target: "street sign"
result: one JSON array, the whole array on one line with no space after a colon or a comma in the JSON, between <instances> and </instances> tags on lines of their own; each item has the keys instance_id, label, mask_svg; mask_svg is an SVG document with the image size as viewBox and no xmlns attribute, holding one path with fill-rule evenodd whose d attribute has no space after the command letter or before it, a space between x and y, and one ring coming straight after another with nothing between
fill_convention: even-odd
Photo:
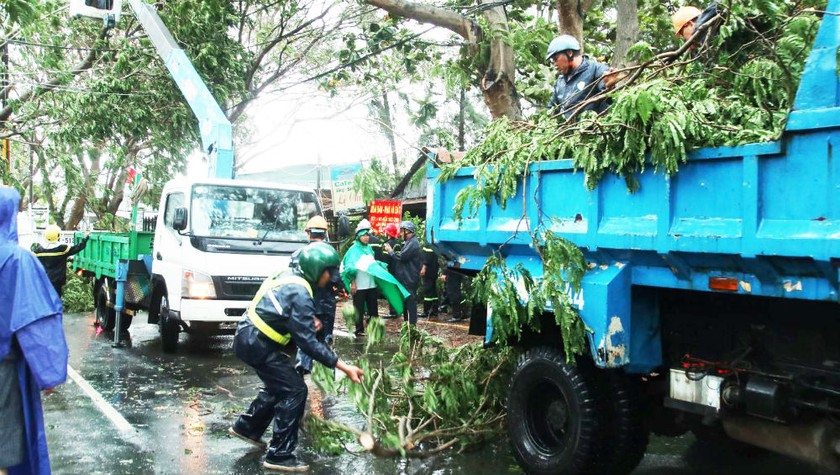
<instances>
[{"instance_id":1,"label":"street sign","mask_svg":"<svg viewBox=\"0 0 840 475\"><path fill-rule=\"evenodd\" d=\"M335 212L348 209L363 208L365 205L360 192L355 191L353 185L355 176L361 169L361 163L347 165L335 165L330 167L332 202L333 200L333 208Z\"/></svg>"}]
</instances>

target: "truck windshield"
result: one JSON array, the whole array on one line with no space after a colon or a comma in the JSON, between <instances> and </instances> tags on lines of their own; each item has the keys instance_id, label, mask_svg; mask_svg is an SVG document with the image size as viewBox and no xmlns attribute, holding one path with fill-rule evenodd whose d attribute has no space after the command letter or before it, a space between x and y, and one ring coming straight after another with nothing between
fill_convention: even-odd
<instances>
[{"instance_id":1,"label":"truck windshield","mask_svg":"<svg viewBox=\"0 0 840 475\"><path fill-rule=\"evenodd\" d=\"M193 187L191 208L190 212L192 232L194 236L213 238L293 242L307 243L307 237L304 228L309 217L319 212L314 193L301 191L229 185L210 185L200 184Z\"/></svg>"}]
</instances>

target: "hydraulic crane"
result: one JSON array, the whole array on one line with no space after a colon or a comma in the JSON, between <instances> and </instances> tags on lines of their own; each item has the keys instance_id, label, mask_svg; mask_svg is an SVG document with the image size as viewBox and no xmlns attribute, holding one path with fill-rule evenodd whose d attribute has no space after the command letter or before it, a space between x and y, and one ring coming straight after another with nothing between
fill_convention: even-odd
<instances>
[{"instance_id":1,"label":"hydraulic crane","mask_svg":"<svg viewBox=\"0 0 840 475\"><path fill-rule=\"evenodd\" d=\"M142 0L126 0L133 13L143 27L161 59L198 120L203 150L208 156L210 165L208 171L208 176L216 178L234 178L234 155L231 124L184 52L178 45L154 8ZM84 16L102 19L106 27L113 27L120 18L123 0L70 0L70 16Z\"/></svg>"}]
</instances>

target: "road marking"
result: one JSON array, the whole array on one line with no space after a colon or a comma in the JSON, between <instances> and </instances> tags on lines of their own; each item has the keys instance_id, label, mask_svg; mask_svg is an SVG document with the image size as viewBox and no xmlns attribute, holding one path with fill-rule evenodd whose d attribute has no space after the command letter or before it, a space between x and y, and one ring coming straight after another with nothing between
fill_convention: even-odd
<instances>
[{"instance_id":1,"label":"road marking","mask_svg":"<svg viewBox=\"0 0 840 475\"><path fill-rule=\"evenodd\" d=\"M104 414L114 425L120 433L126 436L134 436L137 431L114 407L103 398L101 394L97 391L79 374L69 365L67 367L69 376L92 401L98 410Z\"/></svg>"}]
</instances>

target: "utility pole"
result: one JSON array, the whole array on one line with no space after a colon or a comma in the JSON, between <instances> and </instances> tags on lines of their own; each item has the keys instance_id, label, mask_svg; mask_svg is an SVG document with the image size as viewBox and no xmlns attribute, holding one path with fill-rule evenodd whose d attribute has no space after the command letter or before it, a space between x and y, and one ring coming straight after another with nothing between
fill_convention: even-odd
<instances>
[{"instance_id":1,"label":"utility pole","mask_svg":"<svg viewBox=\"0 0 840 475\"><path fill-rule=\"evenodd\" d=\"M317 195L320 201L321 195L321 156L319 152L316 161L316 187Z\"/></svg>"}]
</instances>

